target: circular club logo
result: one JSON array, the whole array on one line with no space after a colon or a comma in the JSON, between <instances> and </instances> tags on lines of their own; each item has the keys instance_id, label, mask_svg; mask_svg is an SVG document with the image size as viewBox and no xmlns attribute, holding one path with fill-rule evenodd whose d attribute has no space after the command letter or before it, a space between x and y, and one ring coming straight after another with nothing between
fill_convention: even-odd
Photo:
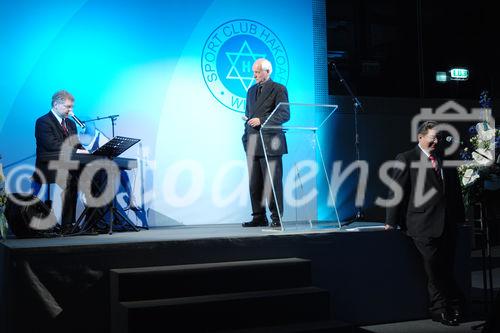
<instances>
[{"instance_id":1,"label":"circular club logo","mask_svg":"<svg viewBox=\"0 0 500 333\"><path fill-rule=\"evenodd\" d=\"M237 112L245 112L246 95L247 91L255 82L253 77L252 64L259 58L267 58L273 65L272 79L277 82L286 85L288 81L289 71L289 65L286 51L278 37L267 27L255 21L247 20L234 20L224 23L215 29L208 38L203 49L201 66L205 82L213 96L226 107Z\"/></svg>"}]
</instances>

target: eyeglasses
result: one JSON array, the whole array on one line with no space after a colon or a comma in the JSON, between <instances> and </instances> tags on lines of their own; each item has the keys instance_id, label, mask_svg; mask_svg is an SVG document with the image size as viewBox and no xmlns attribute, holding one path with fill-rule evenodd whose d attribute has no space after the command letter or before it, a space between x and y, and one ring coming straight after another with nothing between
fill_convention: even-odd
<instances>
[{"instance_id":1,"label":"eyeglasses","mask_svg":"<svg viewBox=\"0 0 500 333\"><path fill-rule=\"evenodd\" d=\"M440 139L440 137L438 136L426 136L426 138L433 142L436 141L437 143Z\"/></svg>"},{"instance_id":2,"label":"eyeglasses","mask_svg":"<svg viewBox=\"0 0 500 333\"><path fill-rule=\"evenodd\" d=\"M66 109L70 109L73 108L74 105L72 104L68 105L64 104L60 104L61 106L62 107Z\"/></svg>"}]
</instances>

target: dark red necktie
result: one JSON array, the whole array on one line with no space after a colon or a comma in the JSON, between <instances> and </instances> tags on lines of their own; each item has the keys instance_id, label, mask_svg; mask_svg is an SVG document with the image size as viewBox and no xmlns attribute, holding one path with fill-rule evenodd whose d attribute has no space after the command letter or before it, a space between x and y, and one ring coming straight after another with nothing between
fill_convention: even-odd
<instances>
[{"instance_id":1,"label":"dark red necktie","mask_svg":"<svg viewBox=\"0 0 500 333\"><path fill-rule=\"evenodd\" d=\"M429 158L429 159L431 162L432 166L434 170L440 179L441 177L441 175L437 159L436 158L434 155L430 155Z\"/></svg>"},{"instance_id":2,"label":"dark red necktie","mask_svg":"<svg viewBox=\"0 0 500 333\"><path fill-rule=\"evenodd\" d=\"M68 136L69 132L68 134L68 128L67 130L65 119L63 118L61 122L61 125L63 129L64 135L64 136Z\"/></svg>"}]
</instances>

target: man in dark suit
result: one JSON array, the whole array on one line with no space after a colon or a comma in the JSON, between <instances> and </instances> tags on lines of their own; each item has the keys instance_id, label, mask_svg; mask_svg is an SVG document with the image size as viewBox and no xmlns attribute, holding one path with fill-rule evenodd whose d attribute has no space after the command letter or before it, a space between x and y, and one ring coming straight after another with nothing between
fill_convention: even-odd
<instances>
[{"instance_id":1,"label":"man in dark suit","mask_svg":"<svg viewBox=\"0 0 500 333\"><path fill-rule=\"evenodd\" d=\"M281 218L283 214L282 155L287 153L287 145L285 135L281 128L267 129L260 129L265 122L267 126L280 126L290 119L289 104L277 106L281 103L288 103L288 93L286 87L271 80L272 66L268 60L262 58L255 61L252 68L256 82L247 92L245 116L245 129L242 139L247 158L249 177L249 186L252 209L252 221L243 223L243 227L268 226L265 207L265 201L267 200L271 214L271 227L280 227ZM272 183L270 180L268 166L264 152L265 147L270 171L272 175ZM272 114L276 107L279 108ZM264 147L261 142L264 141Z\"/></svg>"},{"instance_id":2,"label":"man in dark suit","mask_svg":"<svg viewBox=\"0 0 500 333\"><path fill-rule=\"evenodd\" d=\"M400 165L395 165L393 176L394 181L401 186L403 193L401 200L395 205L387 208L386 214L386 229L392 229L399 225L412 239L422 258L427 278L427 286L429 297L429 309L432 319L445 325L456 326L460 319L460 307L463 297L457 286L453 276L453 271L457 225L464 222L464 211L458 176L456 168L442 168L443 159L438 152L438 140L437 123L432 121L426 121L418 129L418 145L413 149L397 155L396 159Z\"/></svg>"},{"instance_id":3,"label":"man in dark suit","mask_svg":"<svg viewBox=\"0 0 500 333\"><path fill-rule=\"evenodd\" d=\"M77 195L78 170L70 170L67 178L64 182L56 178L56 170L49 168L49 163L59 159L59 154L65 142L70 144L74 152L78 149L85 153L83 146L80 143L77 136L76 126L74 122L67 117L73 112L74 98L69 92L63 90L55 93L52 97L51 110L46 114L37 119L35 127L36 149L36 170L33 176L35 192L40 188L41 184L47 184L56 183L63 189L62 202L61 229L63 233L67 233L72 229L75 222Z\"/></svg>"}]
</instances>

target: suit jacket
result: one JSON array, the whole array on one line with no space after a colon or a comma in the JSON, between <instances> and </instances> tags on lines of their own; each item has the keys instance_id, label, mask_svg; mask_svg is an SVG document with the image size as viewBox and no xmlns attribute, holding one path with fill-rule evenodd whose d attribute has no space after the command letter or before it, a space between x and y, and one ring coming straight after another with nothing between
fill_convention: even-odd
<instances>
[{"instance_id":1,"label":"suit jacket","mask_svg":"<svg viewBox=\"0 0 500 333\"><path fill-rule=\"evenodd\" d=\"M442 235L446 227L453 227L464 222L464 209L459 182L458 174L456 168L442 168L442 181L432 168L431 162L417 145L415 149L397 155L396 160L404 163L405 167L402 171L395 168L392 177L403 189L403 198L400 203L392 207L388 207L386 211L386 223L393 226L400 225L402 229L407 231L408 235L414 237L438 237ZM416 201L418 168L410 167L412 162L421 161L422 157L429 168L424 169L423 188L420 192L420 197L432 188L436 188L436 194L419 206ZM393 193L388 196L392 197Z\"/></svg>"},{"instance_id":2,"label":"suit jacket","mask_svg":"<svg viewBox=\"0 0 500 333\"><path fill-rule=\"evenodd\" d=\"M37 119L35 127L36 149L36 161L35 166L45 177L47 182L51 183L55 182L55 170L48 170L48 164L50 160L58 160L58 155L65 139L63 128L51 111ZM83 148L78 139L75 135L77 134L76 125L72 120L66 118L66 126L68 130L68 134L71 139L71 144L75 151ZM42 184L42 180L35 172L33 176L34 180Z\"/></svg>"},{"instance_id":3,"label":"suit jacket","mask_svg":"<svg viewBox=\"0 0 500 333\"><path fill-rule=\"evenodd\" d=\"M254 85L249 89L247 93L245 114L248 119L255 118L259 118L262 124L267 120L273 111L280 102L288 103L288 93L286 87L269 79L268 81L263 84L260 96L256 99L258 85ZM269 156L287 154L287 145L285 135L282 129L263 129L263 136L264 142L267 153ZM249 155L264 156L264 153L260 136L260 127L254 128L249 125L246 121L242 140L245 150ZM276 112L266 125L279 126L289 120L290 116L289 105L282 105Z\"/></svg>"}]
</instances>

